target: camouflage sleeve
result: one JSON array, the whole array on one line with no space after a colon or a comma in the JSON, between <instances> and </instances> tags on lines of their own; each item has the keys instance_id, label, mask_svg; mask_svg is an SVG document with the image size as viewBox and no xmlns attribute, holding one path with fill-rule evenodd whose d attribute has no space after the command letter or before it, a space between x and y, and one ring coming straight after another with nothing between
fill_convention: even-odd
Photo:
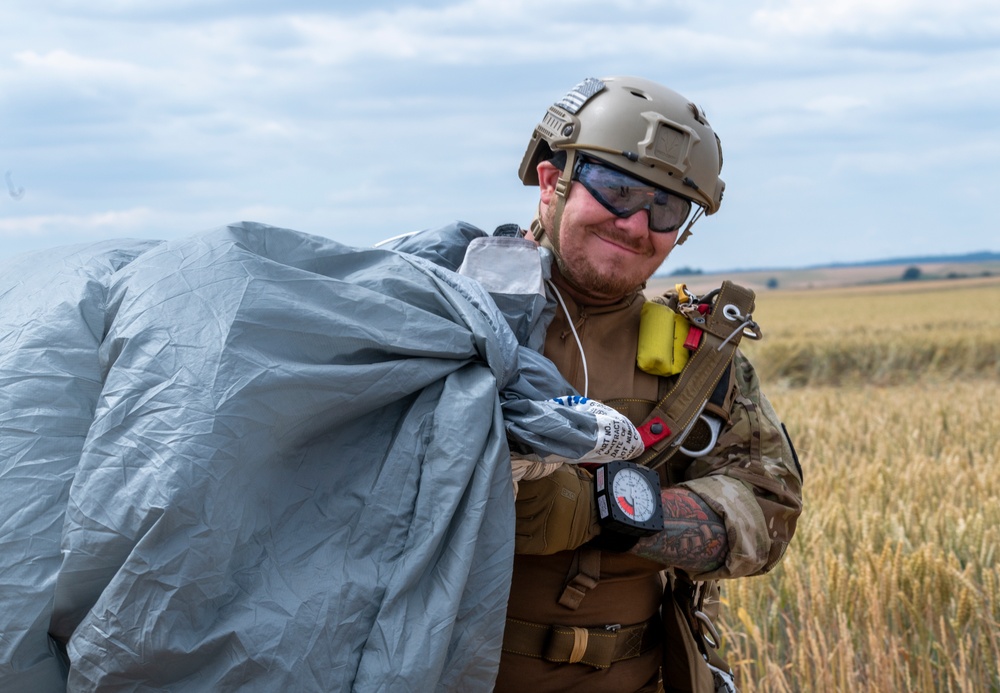
<instances>
[{"instance_id":1,"label":"camouflage sleeve","mask_svg":"<svg viewBox=\"0 0 1000 693\"><path fill-rule=\"evenodd\" d=\"M724 428L713 451L691 463L682 485L697 494L724 520L730 549L724 565L709 573L690 576L698 580L739 577L766 573L778 563L794 533L797 519L802 509L802 470L789 438L770 403L760 390L759 381L751 363L738 351L734 361L734 398L730 422Z\"/></svg>"}]
</instances>

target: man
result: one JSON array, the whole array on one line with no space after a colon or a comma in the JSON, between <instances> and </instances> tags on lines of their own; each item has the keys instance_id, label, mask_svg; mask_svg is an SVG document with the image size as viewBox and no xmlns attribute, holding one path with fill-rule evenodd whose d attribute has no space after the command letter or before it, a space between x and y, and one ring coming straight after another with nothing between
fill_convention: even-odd
<instances>
[{"instance_id":1,"label":"man","mask_svg":"<svg viewBox=\"0 0 1000 693\"><path fill-rule=\"evenodd\" d=\"M550 250L555 260L550 288L561 306L547 332L544 353L582 394L610 405L627 415L650 443L669 433L671 413L679 411L709 432L705 446L685 446L677 430L666 450L649 449L640 462L657 469L664 522L639 539L642 530L598 520L594 474L575 465L549 466L545 477L520 481L517 500L517 547L497 691L613 691L708 690L724 685L724 666L711 649L718 639L705 612L716 579L761 574L776 565L791 538L801 506L801 470L791 445L746 359L739 352L724 361L708 353L726 351L726 342L709 334L714 317L725 311L733 321L728 342L752 328L752 294L722 306L681 294L661 303L705 327L714 347L691 359L682 374L664 375L638 362L645 284L700 215L718 212L723 193L721 145L700 108L672 90L641 78L617 77L583 82L550 109L536 129L519 171L524 184L540 186L538 213L528 236ZM688 404L673 404L703 380L691 374L712 369L717 373ZM621 496L622 507L632 511L632 496ZM706 659L717 664L714 684ZM697 340L687 345L697 355Z\"/></svg>"},{"instance_id":2,"label":"man","mask_svg":"<svg viewBox=\"0 0 1000 693\"><path fill-rule=\"evenodd\" d=\"M691 360L676 376L661 363L679 340L650 338L640 287L670 250L692 203L713 214L721 199L718 145L701 112L674 93L642 80L587 81L547 114L521 168L524 181L541 186L540 214L531 234L557 258L551 296L565 307L546 330L540 250L524 239L491 239L464 224L449 227L450 243L413 237L422 255L352 247L248 221L173 241L113 241L23 257L0 270L0 370L7 378L0 414L0 479L8 496L41 500L11 507L1 575L11 587L0 660L0 690L372 690L484 690L494 683L502 637L499 690L655 690L660 672L669 690L702 690L711 677L702 650L712 592L705 579L763 573L781 557L798 515L800 477L787 441L744 358L729 359L744 330L753 330L751 294L725 286L714 299L680 295L658 309L688 346ZM496 241L516 270L534 259L530 282L492 265L496 301L458 274L479 240ZM513 589L507 605L514 510L508 448L525 457L578 461L600 451L593 478L576 464L549 464L520 480ZM604 400L637 424L634 430L573 397L553 362L582 394ZM638 462L656 470L652 484L615 433L644 439ZM598 518L602 502L618 513Z\"/></svg>"}]
</instances>

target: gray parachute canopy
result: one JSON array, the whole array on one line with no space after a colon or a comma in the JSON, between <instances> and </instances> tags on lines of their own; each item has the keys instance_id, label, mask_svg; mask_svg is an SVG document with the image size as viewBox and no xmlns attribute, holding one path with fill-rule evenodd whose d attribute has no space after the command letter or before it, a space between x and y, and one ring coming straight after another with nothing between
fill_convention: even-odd
<instances>
[{"instance_id":1,"label":"gray parachute canopy","mask_svg":"<svg viewBox=\"0 0 1000 693\"><path fill-rule=\"evenodd\" d=\"M507 312L530 334L517 334L480 284L454 272L469 241L485 234L462 224L400 244L400 250L349 248L322 238L244 222L175 242L122 241L67 248L17 258L0 266L0 691L115 690L489 690L496 674L513 553L513 508L507 436L545 452L579 458L594 442L590 415L543 406L544 399L573 392L549 362L524 345L537 341L542 306L535 297ZM402 251L424 248L430 260Z\"/></svg>"}]
</instances>

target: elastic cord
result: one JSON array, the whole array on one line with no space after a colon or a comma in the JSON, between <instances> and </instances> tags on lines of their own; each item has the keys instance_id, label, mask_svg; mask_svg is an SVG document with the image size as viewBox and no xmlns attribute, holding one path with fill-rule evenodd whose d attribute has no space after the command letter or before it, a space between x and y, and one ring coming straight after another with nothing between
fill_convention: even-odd
<instances>
[{"instance_id":1,"label":"elastic cord","mask_svg":"<svg viewBox=\"0 0 1000 693\"><path fill-rule=\"evenodd\" d=\"M551 280L546 280L546 284L554 293L564 313L579 350L581 358L584 376L584 385L583 396L588 397L589 381L589 376L586 356L580 339L573 323L573 319L561 294L554 284Z\"/></svg>"}]
</instances>

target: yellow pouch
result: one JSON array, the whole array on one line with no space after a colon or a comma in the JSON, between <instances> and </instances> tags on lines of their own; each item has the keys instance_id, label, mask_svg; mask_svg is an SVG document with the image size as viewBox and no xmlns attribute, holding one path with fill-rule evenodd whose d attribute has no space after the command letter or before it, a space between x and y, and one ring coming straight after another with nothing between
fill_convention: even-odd
<instances>
[{"instance_id":1,"label":"yellow pouch","mask_svg":"<svg viewBox=\"0 0 1000 693\"><path fill-rule=\"evenodd\" d=\"M664 304L648 301L642 305L637 352L637 365L642 371L659 376L670 376L681 372L688 362L690 353L684 346L690 327L688 320Z\"/></svg>"}]
</instances>

